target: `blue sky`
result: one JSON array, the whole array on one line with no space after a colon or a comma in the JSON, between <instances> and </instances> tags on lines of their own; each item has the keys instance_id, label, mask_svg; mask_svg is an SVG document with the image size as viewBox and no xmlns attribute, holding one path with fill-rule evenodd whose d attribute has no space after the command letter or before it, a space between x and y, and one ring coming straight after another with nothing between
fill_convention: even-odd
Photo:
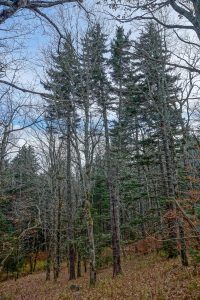
<instances>
[{"instance_id":1,"label":"blue sky","mask_svg":"<svg viewBox=\"0 0 200 300\"><path fill-rule=\"evenodd\" d=\"M21 10L13 17L9 19L1 26L0 37L4 42L6 37L6 49L14 49L6 55L8 61L21 59L24 65L24 69L19 72L23 86L27 81L29 85L32 76L34 81L37 73L41 76L43 63L42 60L42 56L41 52L51 44L52 46L52 35L57 31L45 20L34 16L36 15L28 10ZM87 17L83 9L80 9L77 4L72 3L61 7L65 10L66 18L66 27L69 27L70 31L76 30L77 24L77 17L78 19L78 26L81 33L87 22ZM43 12L49 16L53 20L57 19L60 7L42 10ZM62 31L63 24L59 24L59 20L55 22ZM92 5L93 1L87 1L87 8ZM1 53L5 52L4 48L0 48ZM11 28L11 29L8 33L7 29ZM1 29L6 29L5 32Z\"/></svg>"},{"instance_id":2,"label":"blue sky","mask_svg":"<svg viewBox=\"0 0 200 300\"><path fill-rule=\"evenodd\" d=\"M45 64L42 60L42 49L47 48L49 45L54 46L55 40L53 43L52 34L56 31L43 20L42 21L31 12L27 10L22 10L13 17L5 22L0 28L0 40L7 44L6 48L0 47L1 58L9 60L17 60L16 65L20 65L23 64L23 68L18 71L16 76L17 84L27 88L33 88L34 90L41 91L42 87L39 80L44 78L44 68ZM87 16L83 9L78 8L78 6L73 3L64 6L65 10L65 16L64 20L68 30L76 32L78 26L79 34L82 35L87 24ZM104 23L104 28L110 37L113 37L115 33L115 26L120 23L111 20L107 20L112 18L102 14L105 8L101 6L96 6L95 9L97 21L101 13L101 21ZM132 36L135 37L138 35L138 27L133 23L124 23L124 27L126 31L132 28ZM56 8L43 10L54 20L59 13L59 7ZM26 133L22 133L21 144L23 144L25 140L33 138L30 135ZM94 0L89 0L85 5L87 10L89 10L94 7ZM7 73L8 81L12 76L14 71L9 71ZM63 26L62 21L55 22L61 30ZM37 103L39 97L32 97L35 103ZM10 32L1 30L11 28L13 29ZM13 51L9 52L9 47L7 46L14 47ZM15 97L20 97L18 92ZM28 96L21 93L23 97ZM95 18L92 14L90 18ZM139 23L141 29L142 22ZM10 38L5 41L5 37ZM7 50L8 55L4 55ZM15 64L11 64L13 68Z\"/></svg>"}]
</instances>

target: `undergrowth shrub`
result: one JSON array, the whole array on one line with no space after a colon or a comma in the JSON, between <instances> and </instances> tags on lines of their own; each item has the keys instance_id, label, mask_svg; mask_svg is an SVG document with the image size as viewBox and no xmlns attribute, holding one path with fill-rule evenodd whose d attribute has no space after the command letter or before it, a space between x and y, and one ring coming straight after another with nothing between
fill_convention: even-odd
<instances>
[{"instance_id":1,"label":"undergrowth shrub","mask_svg":"<svg viewBox=\"0 0 200 300\"><path fill-rule=\"evenodd\" d=\"M102 268L107 267L111 265L112 265L113 259L111 255L107 256L100 257L102 256L100 256L97 261L97 268Z\"/></svg>"},{"instance_id":2,"label":"undergrowth shrub","mask_svg":"<svg viewBox=\"0 0 200 300\"><path fill-rule=\"evenodd\" d=\"M112 253L112 249L110 247L106 247L97 257L97 268L102 268L107 267L111 265L113 261Z\"/></svg>"},{"instance_id":3,"label":"undergrowth shrub","mask_svg":"<svg viewBox=\"0 0 200 300\"><path fill-rule=\"evenodd\" d=\"M169 240L167 240L163 242L163 249L165 253L167 258L175 258L177 257L179 253L178 254L178 249L176 248L174 244L175 244L175 241Z\"/></svg>"},{"instance_id":4,"label":"undergrowth shrub","mask_svg":"<svg viewBox=\"0 0 200 300\"><path fill-rule=\"evenodd\" d=\"M7 273L7 274L12 273L10 274L15 275L15 278L18 278L22 270L24 263L24 257L22 256L11 255L6 261L4 264L3 271Z\"/></svg>"},{"instance_id":5,"label":"undergrowth shrub","mask_svg":"<svg viewBox=\"0 0 200 300\"><path fill-rule=\"evenodd\" d=\"M191 248L189 251L191 258L191 260L192 264L196 265L200 264L200 251L198 250L194 250L196 249Z\"/></svg>"},{"instance_id":6,"label":"undergrowth shrub","mask_svg":"<svg viewBox=\"0 0 200 300\"><path fill-rule=\"evenodd\" d=\"M4 295L0 295L0 299L3 300L11 300L14 298L10 295L2 294Z\"/></svg>"},{"instance_id":7,"label":"undergrowth shrub","mask_svg":"<svg viewBox=\"0 0 200 300\"><path fill-rule=\"evenodd\" d=\"M47 266L46 260L40 260L38 261L37 261L35 270L38 271L42 270L46 270L46 266Z\"/></svg>"}]
</instances>

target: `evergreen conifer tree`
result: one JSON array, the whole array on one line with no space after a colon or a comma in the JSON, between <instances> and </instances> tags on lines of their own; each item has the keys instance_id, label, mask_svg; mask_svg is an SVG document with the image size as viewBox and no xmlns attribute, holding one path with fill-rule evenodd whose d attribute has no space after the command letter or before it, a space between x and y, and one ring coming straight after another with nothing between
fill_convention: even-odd
<instances>
[{"instance_id":1,"label":"evergreen conifer tree","mask_svg":"<svg viewBox=\"0 0 200 300\"><path fill-rule=\"evenodd\" d=\"M106 45L107 36L102 32L102 29L99 23L93 25L88 33L88 45L91 52L92 77L91 82L93 86L92 95L96 101L103 118L104 131L105 139L105 154L106 174L106 178L109 192L110 204L111 221L112 239L113 261L113 276L116 276L122 272L121 265L120 240L120 229L119 206L119 197L116 174L116 167L112 158L111 150L110 137L109 119L108 114L111 107L110 96L110 85L108 80L107 71L107 60L106 55L108 51Z\"/></svg>"}]
</instances>

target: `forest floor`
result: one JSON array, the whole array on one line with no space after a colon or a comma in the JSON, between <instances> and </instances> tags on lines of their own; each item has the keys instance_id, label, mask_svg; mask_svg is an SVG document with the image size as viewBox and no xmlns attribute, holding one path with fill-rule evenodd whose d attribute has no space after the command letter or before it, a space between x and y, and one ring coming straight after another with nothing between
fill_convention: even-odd
<instances>
[{"instance_id":1,"label":"forest floor","mask_svg":"<svg viewBox=\"0 0 200 300\"><path fill-rule=\"evenodd\" d=\"M88 288L88 274L87 273L80 278L74 281L67 281L67 272L66 267L62 269L60 277L57 283L51 281L45 282L45 272L40 272L20 278L16 281L10 280L0 283L0 300L86 300L99 300L97 299L105 300L109 299L118 300L144 300L149 299L156 300L175 299L186 300L195 299L200 300L200 271L192 266L188 267L182 267L178 259L171 260L167 260L155 254L149 255L135 256L130 260L126 259L123 263L123 270L124 274L112 280L112 268L109 267L97 273L98 282L95 288ZM81 286L79 291L71 291L70 286L74 284Z\"/></svg>"}]
</instances>

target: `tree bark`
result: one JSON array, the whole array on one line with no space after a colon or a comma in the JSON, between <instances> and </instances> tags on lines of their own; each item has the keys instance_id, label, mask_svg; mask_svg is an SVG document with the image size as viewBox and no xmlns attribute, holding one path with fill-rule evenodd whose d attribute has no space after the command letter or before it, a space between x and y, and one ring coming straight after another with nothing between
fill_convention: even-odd
<instances>
[{"instance_id":1,"label":"tree bark","mask_svg":"<svg viewBox=\"0 0 200 300\"><path fill-rule=\"evenodd\" d=\"M116 181L116 175L115 169L112 162L111 161L110 149L109 132L107 115L107 111L104 103L103 112L103 118L105 135L106 151L105 155L106 163L106 168L107 184L109 192L110 202L111 223L112 235L112 240L113 262L113 277L118 276L116 275L122 274L121 260L120 237L120 229L119 206L119 201L117 192Z\"/></svg>"},{"instance_id":2,"label":"tree bark","mask_svg":"<svg viewBox=\"0 0 200 300\"><path fill-rule=\"evenodd\" d=\"M81 277L81 256L78 250L77 252L77 277Z\"/></svg>"},{"instance_id":3,"label":"tree bark","mask_svg":"<svg viewBox=\"0 0 200 300\"><path fill-rule=\"evenodd\" d=\"M184 266L188 266L188 259L186 249L186 245L184 231L183 223L180 219L179 222L179 235L180 237L181 251L180 250L182 265Z\"/></svg>"},{"instance_id":4,"label":"tree bark","mask_svg":"<svg viewBox=\"0 0 200 300\"><path fill-rule=\"evenodd\" d=\"M61 209L62 205L61 192L61 188L59 184L58 189L58 197L57 214L56 231L55 235L56 233L55 256L55 265L54 276L54 280L58 280L57 279L59 276L60 271L61 257L60 245L61 241Z\"/></svg>"}]
</instances>

